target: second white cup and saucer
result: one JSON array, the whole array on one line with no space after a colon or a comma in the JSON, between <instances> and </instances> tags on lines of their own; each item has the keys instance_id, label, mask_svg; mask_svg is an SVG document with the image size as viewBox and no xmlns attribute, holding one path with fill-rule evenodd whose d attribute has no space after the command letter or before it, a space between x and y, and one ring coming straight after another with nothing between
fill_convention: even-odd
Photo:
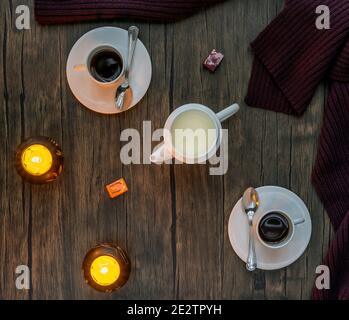
<instances>
[{"instance_id":1,"label":"second white cup and saucer","mask_svg":"<svg viewBox=\"0 0 349 320\"><path fill-rule=\"evenodd\" d=\"M310 214L304 202L294 193L284 188L273 186L266 186L255 189L258 193L260 201L260 205L253 219L253 229L255 237L255 248L257 259L257 268L265 270L274 270L283 268L289 266L299 258L305 251L310 241L312 229ZM228 230L229 238L232 246L237 255L246 263L248 254L249 228L247 216L242 207L242 199L240 199L233 209L229 219ZM263 236L263 231L260 226L268 219L268 215L272 217L276 214L277 219L284 219L285 223L289 228L282 241L278 242L268 242ZM280 224L280 221L275 222Z\"/></svg>"},{"instance_id":2,"label":"second white cup and saucer","mask_svg":"<svg viewBox=\"0 0 349 320\"><path fill-rule=\"evenodd\" d=\"M73 94L81 104L93 111L105 114L114 114L122 112L131 108L137 104L145 95L150 85L152 74L152 66L149 54L143 43L138 39L135 50L133 62L129 76L130 86L132 90L128 108L118 109L115 104L116 89L123 83L128 47L128 31L123 29L114 27L102 27L90 31L82 36L75 44L71 50L68 58L66 71L68 82ZM98 55L107 53L112 56L104 58L106 60L114 57L118 64L118 68L115 72L115 76L109 79L102 79L95 75L94 63L98 66Z\"/></svg>"}]
</instances>

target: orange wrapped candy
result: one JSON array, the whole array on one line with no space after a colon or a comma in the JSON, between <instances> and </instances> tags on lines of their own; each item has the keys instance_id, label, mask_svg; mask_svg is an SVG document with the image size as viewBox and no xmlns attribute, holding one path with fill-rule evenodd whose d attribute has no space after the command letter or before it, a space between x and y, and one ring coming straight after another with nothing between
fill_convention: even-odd
<instances>
[{"instance_id":1,"label":"orange wrapped candy","mask_svg":"<svg viewBox=\"0 0 349 320\"><path fill-rule=\"evenodd\" d=\"M106 189L111 199L115 198L127 192L128 190L127 184L123 178L120 179L106 186Z\"/></svg>"}]
</instances>

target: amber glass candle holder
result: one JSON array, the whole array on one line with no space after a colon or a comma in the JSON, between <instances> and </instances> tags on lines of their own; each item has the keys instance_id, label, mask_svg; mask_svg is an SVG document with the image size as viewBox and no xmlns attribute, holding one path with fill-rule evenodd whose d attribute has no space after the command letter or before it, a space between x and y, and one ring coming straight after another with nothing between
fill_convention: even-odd
<instances>
[{"instance_id":1,"label":"amber glass candle holder","mask_svg":"<svg viewBox=\"0 0 349 320\"><path fill-rule=\"evenodd\" d=\"M18 148L16 154L16 160L15 164L18 174L26 181L33 184L44 184L55 180L61 173L63 169L63 155L60 147L53 139L46 137L32 137L22 143Z\"/></svg>"},{"instance_id":2,"label":"amber glass candle holder","mask_svg":"<svg viewBox=\"0 0 349 320\"><path fill-rule=\"evenodd\" d=\"M86 282L93 288L101 292L111 292L124 286L129 277L131 269L131 264L127 253L119 247L111 244L104 243L93 248L87 253L83 262L83 271Z\"/></svg>"}]
</instances>

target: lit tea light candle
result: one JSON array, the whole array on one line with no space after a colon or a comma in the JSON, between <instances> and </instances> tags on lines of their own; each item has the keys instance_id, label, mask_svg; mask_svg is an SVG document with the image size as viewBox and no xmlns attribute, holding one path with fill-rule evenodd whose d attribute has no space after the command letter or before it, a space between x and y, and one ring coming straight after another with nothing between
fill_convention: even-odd
<instances>
[{"instance_id":1,"label":"lit tea light candle","mask_svg":"<svg viewBox=\"0 0 349 320\"><path fill-rule=\"evenodd\" d=\"M110 256L100 256L93 261L91 266L90 271L92 277L95 282L102 286L108 286L116 282L120 275L120 266L117 260Z\"/></svg>"},{"instance_id":2,"label":"lit tea light candle","mask_svg":"<svg viewBox=\"0 0 349 320\"><path fill-rule=\"evenodd\" d=\"M36 144L29 147L23 151L22 156L22 163L25 170L30 174L35 176L39 176L48 172L52 166L52 162L53 160L52 155L49 150L49 149L42 145Z\"/></svg>"},{"instance_id":3,"label":"lit tea light candle","mask_svg":"<svg viewBox=\"0 0 349 320\"><path fill-rule=\"evenodd\" d=\"M129 277L131 267L129 259L125 251L119 247L109 244L102 244L92 249L86 254L83 264L83 269L86 282L96 290L104 292L111 292L123 286L127 281Z\"/></svg>"},{"instance_id":4,"label":"lit tea light candle","mask_svg":"<svg viewBox=\"0 0 349 320\"><path fill-rule=\"evenodd\" d=\"M31 183L40 184L46 183L55 180L61 172L63 168L63 155L61 149L55 141L46 137L35 137L27 140L21 144L17 150L16 157L16 166L17 172L21 175L23 179Z\"/></svg>"}]
</instances>

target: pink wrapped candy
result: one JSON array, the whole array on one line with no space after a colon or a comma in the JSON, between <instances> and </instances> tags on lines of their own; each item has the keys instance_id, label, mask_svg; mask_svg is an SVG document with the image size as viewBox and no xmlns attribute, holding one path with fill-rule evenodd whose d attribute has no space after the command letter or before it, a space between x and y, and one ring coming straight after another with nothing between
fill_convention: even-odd
<instances>
[{"instance_id":1,"label":"pink wrapped candy","mask_svg":"<svg viewBox=\"0 0 349 320\"><path fill-rule=\"evenodd\" d=\"M225 56L221 53L216 51L216 49L213 49L209 56L206 59L203 64L205 68L212 72L214 72L220 64L224 57Z\"/></svg>"}]
</instances>

